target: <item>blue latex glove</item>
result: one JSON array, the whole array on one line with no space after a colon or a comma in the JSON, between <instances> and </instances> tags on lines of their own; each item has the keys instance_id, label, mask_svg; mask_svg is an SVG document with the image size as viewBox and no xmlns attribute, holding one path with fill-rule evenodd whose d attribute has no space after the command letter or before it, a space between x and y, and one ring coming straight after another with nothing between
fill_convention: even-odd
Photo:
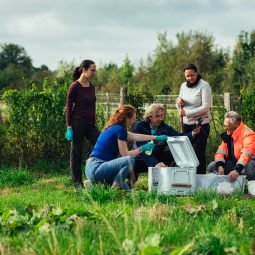
<instances>
[{"instance_id":1,"label":"blue latex glove","mask_svg":"<svg viewBox=\"0 0 255 255\"><path fill-rule=\"evenodd\" d=\"M72 142L73 140L73 131L72 127L67 127L67 130L65 134L65 138L68 142Z\"/></svg>"},{"instance_id":2,"label":"blue latex glove","mask_svg":"<svg viewBox=\"0 0 255 255\"><path fill-rule=\"evenodd\" d=\"M158 141L167 140L168 138L168 136L166 135L160 135L156 136L156 141Z\"/></svg>"},{"instance_id":3,"label":"blue latex glove","mask_svg":"<svg viewBox=\"0 0 255 255\"><path fill-rule=\"evenodd\" d=\"M154 143L153 142L149 142L145 144L139 147L139 148L142 152L149 151L153 150L154 146Z\"/></svg>"}]
</instances>

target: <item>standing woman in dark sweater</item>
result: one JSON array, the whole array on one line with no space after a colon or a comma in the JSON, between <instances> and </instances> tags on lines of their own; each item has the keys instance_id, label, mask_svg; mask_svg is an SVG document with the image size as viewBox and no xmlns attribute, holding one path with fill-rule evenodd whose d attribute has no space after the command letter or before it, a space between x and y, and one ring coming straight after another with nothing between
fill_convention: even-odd
<instances>
[{"instance_id":1,"label":"standing woman in dark sweater","mask_svg":"<svg viewBox=\"0 0 255 255\"><path fill-rule=\"evenodd\" d=\"M82 149L84 138L85 136L90 142L94 146L99 135L99 132L96 126L96 101L95 88L90 81L96 74L96 66L94 62L90 60L83 60L80 65L74 69L73 76L73 83L71 84L67 93L66 102L66 124L67 128L66 135L66 139L71 142L70 160L70 164L71 174L74 186L83 188L82 175L81 165L82 163Z\"/></svg>"}]
</instances>

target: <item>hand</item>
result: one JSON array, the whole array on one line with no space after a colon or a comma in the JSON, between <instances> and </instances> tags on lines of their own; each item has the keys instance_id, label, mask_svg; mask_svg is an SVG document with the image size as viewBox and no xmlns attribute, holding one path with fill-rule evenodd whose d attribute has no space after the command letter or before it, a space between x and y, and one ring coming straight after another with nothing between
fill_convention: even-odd
<instances>
[{"instance_id":1,"label":"hand","mask_svg":"<svg viewBox=\"0 0 255 255\"><path fill-rule=\"evenodd\" d=\"M154 140L158 141L167 140L168 138L168 136L166 135L160 135L156 136L156 139Z\"/></svg>"},{"instance_id":2,"label":"hand","mask_svg":"<svg viewBox=\"0 0 255 255\"><path fill-rule=\"evenodd\" d=\"M184 101L181 97L177 97L176 102L176 103L181 109L184 105Z\"/></svg>"},{"instance_id":3,"label":"hand","mask_svg":"<svg viewBox=\"0 0 255 255\"><path fill-rule=\"evenodd\" d=\"M239 175L239 174L236 170L232 170L228 175L228 176L230 180L231 181L235 181Z\"/></svg>"},{"instance_id":4,"label":"hand","mask_svg":"<svg viewBox=\"0 0 255 255\"><path fill-rule=\"evenodd\" d=\"M65 138L68 142L72 142L73 140L73 131L72 127L67 127L67 130L65 134Z\"/></svg>"},{"instance_id":5,"label":"hand","mask_svg":"<svg viewBox=\"0 0 255 255\"><path fill-rule=\"evenodd\" d=\"M158 168L162 167L166 167L168 166L163 163L163 162L160 162L154 166Z\"/></svg>"},{"instance_id":6,"label":"hand","mask_svg":"<svg viewBox=\"0 0 255 255\"><path fill-rule=\"evenodd\" d=\"M224 170L223 166L219 166L217 170L218 174L220 175L224 175Z\"/></svg>"},{"instance_id":7,"label":"hand","mask_svg":"<svg viewBox=\"0 0 255 255\"><path fill-rule=\"evenodd\" d=\"M139 149L143 152L148 151L152 151L154 147L154 143L153 142L149 142L139 147Z\"/></svg>"},{"instance_id":8,"label":"hand","mask_svg":"<svg viewBox=\"0 0 255 255\"><path fill-rule=\"evenodd\" d=\"M202 126L200 126L196 127L196 128L192 130L192 135L193 137L199 133L200 133L201 127Z\"/></svg>"}]
</instances>

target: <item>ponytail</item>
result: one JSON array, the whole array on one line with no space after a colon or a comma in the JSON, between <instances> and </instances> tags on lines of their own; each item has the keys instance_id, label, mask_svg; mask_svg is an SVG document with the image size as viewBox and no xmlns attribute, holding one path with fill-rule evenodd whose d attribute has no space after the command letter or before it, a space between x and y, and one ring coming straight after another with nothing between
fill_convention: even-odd
<instances>
[{"instance_id":1,"label":"ponytail","mask_svg":"<svg viewBox=\"0 0 255 255\"><path fill-rule=\"evenodd\" d=\"M81 74L80 69L79 71L79 67L76 67L73 72L72 77L73 77L73 81L76 81L78 78L79 80L79 78Z\"/></svg>"}]
</instances>

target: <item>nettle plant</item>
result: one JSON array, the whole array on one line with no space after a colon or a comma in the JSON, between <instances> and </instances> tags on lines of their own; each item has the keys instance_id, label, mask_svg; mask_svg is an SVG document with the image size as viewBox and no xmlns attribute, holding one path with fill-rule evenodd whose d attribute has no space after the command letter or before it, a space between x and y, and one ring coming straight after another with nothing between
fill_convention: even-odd
<instances>
[{"instance_id":1,"label":"nettle plant","mask_svg":"<svg viewBox=\"0 0 255 255\"><path fill-rule=\"evenodd\" d=\"M65 144L64 136L65 128L65 99L67 90L67 86L60 86L58 83L51 86L46 81L43 91L38 91L35 86L28 90L9 90L4 93L3 98L8 110L7 135L8 151L6 150L7 154L11 159L20 163L31 163L38 159L42 159L51 160L63 158L67 152L67 147Z\"/></svg>"}]
</instances>

